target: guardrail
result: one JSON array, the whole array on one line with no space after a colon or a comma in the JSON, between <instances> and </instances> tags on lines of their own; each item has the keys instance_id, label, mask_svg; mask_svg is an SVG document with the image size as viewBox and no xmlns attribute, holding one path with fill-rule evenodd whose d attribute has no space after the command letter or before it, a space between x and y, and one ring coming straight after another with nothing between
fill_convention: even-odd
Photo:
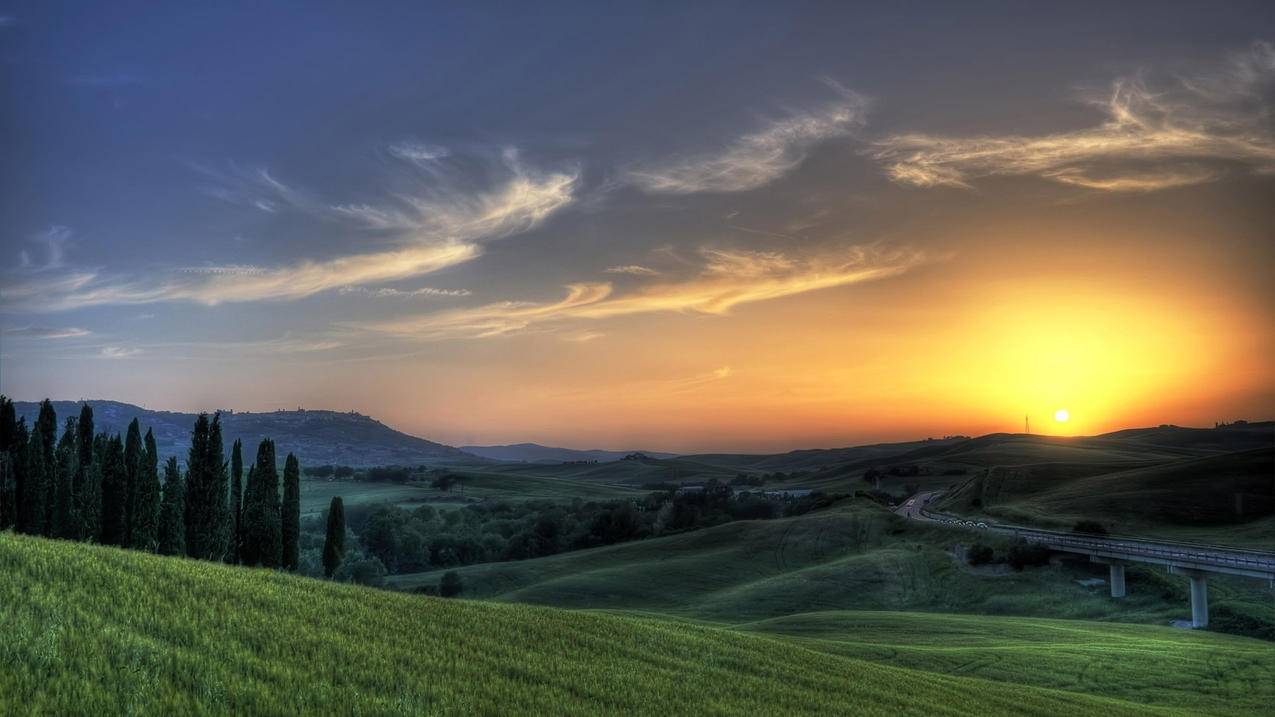
<instances>
[{"instance_id":1,"label":"guardrail","mask_svg":"<svg viewBox=\"0 0 1275 717\"><path fill-rule=\"evenodd\" d=\"M1268 570L1275 574L1275 553L1190 543L1162 542L1123 536L1097 536L1086 534L1062 533L1018 526L987 523L984 529L1002 533L1008 533L1025 540L1108 552L1220 566ZM931 519L948 520L966 524L977 524L983 522L948 514L928 511L923 507L919 513Z\"/></svg>"}]
</instances>

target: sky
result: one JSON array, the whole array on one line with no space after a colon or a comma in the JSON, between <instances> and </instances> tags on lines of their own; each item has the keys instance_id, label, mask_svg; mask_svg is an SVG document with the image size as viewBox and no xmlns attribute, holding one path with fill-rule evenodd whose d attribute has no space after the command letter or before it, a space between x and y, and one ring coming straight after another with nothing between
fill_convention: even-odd
<instances>
[{"instance_id":1,"label":"sky","mask_svg":"<svg viewBox=\"0 0 1275 717\"><path fill-rule=\"evenodd\" d=\"M355 409L413 434L456 445L532 441L555 445L679 451L772 451L1009 430L1077 436L1132 426L1275 418L1275 5L1256 3L632 3L24 3L0 5L0 391L17 399L114 399L165 410Z\"/></svg>"}]
</instances>

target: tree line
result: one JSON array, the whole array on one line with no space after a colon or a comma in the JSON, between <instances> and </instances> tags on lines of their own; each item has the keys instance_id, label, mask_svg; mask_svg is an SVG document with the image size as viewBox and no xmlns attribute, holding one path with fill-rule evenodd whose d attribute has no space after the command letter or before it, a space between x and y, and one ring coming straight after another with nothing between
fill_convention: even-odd
<instances>
[{"instance_id":1,"label":"tree line","mask_svg":"<svg viewBox=\"0 0 1275 717\"><path fill-rule=\"evenodd\" d=\"M184 473L175 456L165 462L161 481L157 445L151 429L143 436L137 418L130 423L124 436L95 432L92 407L85 403L78 417L67 418L60 436L52 402L42 401L35 423L28 429L25 418L17 418L13 401L0 395L0 530L11 528L20 533L87 542L228 563L297 570L300 529L300 465L290 452L284 462L281 496L274 441L262 439L245 479L241 440L234 441L229 462L225 460L220 415L200 414L195 422ZM337 564L344 549L344 525L332 548Z\"/></svg>"}]
</instances>

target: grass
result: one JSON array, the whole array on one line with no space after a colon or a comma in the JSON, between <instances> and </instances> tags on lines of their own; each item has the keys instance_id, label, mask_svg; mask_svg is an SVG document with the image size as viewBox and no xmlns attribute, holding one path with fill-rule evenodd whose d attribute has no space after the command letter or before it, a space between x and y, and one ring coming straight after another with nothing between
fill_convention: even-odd
<instances>
[{"instance_id":1,"label":"grass","mask_svg":"<svg viewBox=\"0 0 1275 717\"><path fill-rule=\"evenodd\" d=\"M441 508L464 505L458 498L520 501L538 499L561 500L608 500L646 495L646 491L637 490L630 487L532 475L516 476L461 469L456 472L462 476L463 488L449 492L435 490L424 483L398 483L345 480L303 480L301 486L301 509L303 515L317 514L327 509L333 496L341 496L346 507L384 503L410 508L428 504Z\"/></svg>"},{"instance_id":2,"label":"grass","mask_svg":"<svg viewBox=\"0 0 1275 717\"><path fill-rule=\"evenodd\" d=\"M783 639L676 621L410 596L268 572L3 533L0 550L0 713L47 714L594 714L603 713L674 714L1043 715L1186 715L1189 710L882 665Z\"/></svg>"},{"instance_id":3,"label":"grass","mask_svg":"<svg viewBox=\"0 0 1275 717\"><path fill-rule=\"evenodd\" d=\"M1048 619L885 612L824 612L798 615L741 625L741 629L765 634L785 636L810 649L930 672L976 677L1001 682L1104 695L1141 703L1181 706L1203 714L1257 714L1269 709L1275 697L1275 646L1252 639L1159 627Z\"/></svg>"},{"instance_id":4,"label":"grass","mask_svg":"<svg viewBox=\"0 0 1275 717\"><path fill-rule=\"evenodd\" d=\"M977 475L940 501L938 508L965 514L984 514L1004 522L1068 529L1079 519L1096 519L1106 524L1113 533L1224 544L1275 551L1272 508L1275 468L1275 450L1267 448L1119 469L1102 465L1053 463L1018 466L993 467Z\"/></svg>"},{"instance_id":5,"label":"grass","mask_svg":"<svg viewBox=\"0 0 1275 717\"><path fill-rule=\"evenodd\" d=\"M847 501L830 510L774 521L740 521L702 530L531 560L474 565L459 569L469 595L498 600L581 608L655 611L689 618L734 622L829 610L909 610L1074 618L1163 624L1189 616L1185 580L1138 567L1129 569L1129 597L1113 601L1102 587L1082 587L1076 579L1107 576L1103 568L1080 562L994 575L971 571L948 553L953 544L985 538L961 529L908 522L867 501ZM391 583L404 589L439 582L440 572L392 576ZM1242 596L1228 581L1211 581L1215 599ZM1268 604L1263 609L1275 622L1275 609ZM1261 590L1261 582L1249 581L1251 590Z\"/></svg>"}]
</instances>

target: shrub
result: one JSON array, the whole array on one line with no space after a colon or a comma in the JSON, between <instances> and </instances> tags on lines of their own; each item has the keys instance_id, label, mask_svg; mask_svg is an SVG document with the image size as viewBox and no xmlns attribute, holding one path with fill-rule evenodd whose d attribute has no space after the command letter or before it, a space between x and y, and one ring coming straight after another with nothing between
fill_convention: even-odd
<instances>
[{"instance_id":1,"label":"shrub","mask_svg":"<svg viewBox=\"0 0 1275 717\"><path fill-rule=\"evenodd\" d=\"M1072 532L1077 533L1093 535L1101 535L1105 536L1109 533L1106 528L1102 523L1092 520L1079 520L1073 527Z\"/></svg>"},{"instance_id":2,"label":"shrub","mask_svg":"<svg viewBox=\"0 0 1275 717\"><path fill-rule=\"evenodd\" d=\"M459 596L463 590L463 581L457 572L453 571L447 571L442 577L438 589L438 594L442 597L450 598Z\"/></svg>"},{"instance_id":3,"label":"shrub","mask_svg":"<svg viewBox=\"0 0 1275 717\"><path fill-rule=\"evenodd\" d=\"M968 548L966 555L967 561L970 565L985 565L993 562L994 558L994 551L992 547L981 543L976 543Z\"/></svg>"},{"instance_id":4,"label":"shrub","mask_svg":"<svg viewBox=\"0 0 1275 717\"><path fill-rule=\"evenodd\" d=\"M1024 567L1037 566L1048 564L1050 553L1047 547L1039 544L1020 541L1010 547L1007 558L1008 563L1016 570L1021 571Z\"/></svg>"}]
</instances>

